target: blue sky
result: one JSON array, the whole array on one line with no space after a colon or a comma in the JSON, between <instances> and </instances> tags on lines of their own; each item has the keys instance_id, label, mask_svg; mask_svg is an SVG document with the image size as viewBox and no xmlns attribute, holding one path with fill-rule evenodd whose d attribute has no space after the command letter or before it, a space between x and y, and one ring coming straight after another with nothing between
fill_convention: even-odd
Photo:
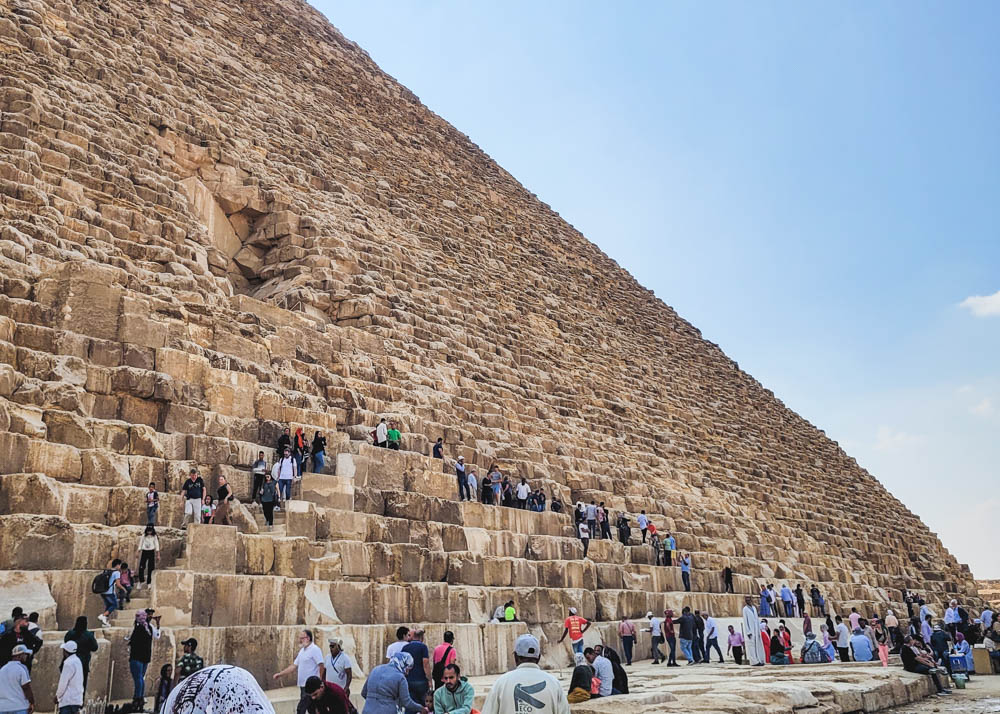
<instances>
[{"instance_id":1,"label":"blue sky","mask_svg":"<svg viewBox=\"0 0 1000 714\"><path fill-rule=\"evenodd\" d=\"M1000 577L1000 556L994 545L1000 510L1000 362L1000 130L1000 4L987 2L648 2L316 1L312 2L382 67L478 145L787 403L830 435L941 535L946 546L979 577Z\"/></svg>"}]
</instances>

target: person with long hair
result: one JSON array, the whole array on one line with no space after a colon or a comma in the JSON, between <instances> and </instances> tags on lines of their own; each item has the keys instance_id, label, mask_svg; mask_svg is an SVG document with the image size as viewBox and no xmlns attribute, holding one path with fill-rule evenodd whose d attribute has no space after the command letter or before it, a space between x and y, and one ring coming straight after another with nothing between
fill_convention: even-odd
<instances>
[{"instance_id":1,"label":"person with long hair","mask_svg":"<svg viewBox=\"0 0 1000 714\"><path fill-rule=\"evenodd\" d=\"M155 561L160 549L159 541L153 524L149 522L146 526L143 534L140 538L138 548L140 557L137 575L137 587L141 587L143 583L144 574L145 572L145 583L147 588L151 585L152 577L155 566Z\"/></svg>"},{"instance_id":2,"label":"person with long hair","mask_svg":"<svg viewBox=\"0 0 1000 714\"><path fill-rule=\"evenodd\" d=\"M228 516L230 503L233 499L232 490L224 476L220 475L218 478L219 485L217 490L218 504L212 517L211 523L218 525L231 525Z\"/></svg>"},{"instance_id":3,"label":"person with long hair","mask_svg":"<svg viewBox=\"0 0 1000 714\"><path fill-rule=\"evenodd\" d=\"M325 456L326 440L320 431L316 431L312 440L311 453L313 472L317 473L321 473L325 465Z\"/></svg>"},{"instance_id":4,"label":"person with long hair","mask_svg":"<svg viewBox=\"0 0 1000 714\"><path fill-rule=\"evenodd\" d=\"M160 672L160 677L157 685L157 689L154 702L154 714L162 714L161 709L166 701L172 688L173 668L170 663L162 665Z\"/></svg>"},{"instance_id":5,"label":"person with long hair","mask_svg":"<svg viewBox=\"0 0 1000 714\"><path fill-rule=\"evenodd\" d=\"M259 497L267 526L270 531L273 527L274 510L280 499L280 492L277 484L273 478L271 473L266 473L264 481L261 488Z\"/></svg>"}]
</instances>

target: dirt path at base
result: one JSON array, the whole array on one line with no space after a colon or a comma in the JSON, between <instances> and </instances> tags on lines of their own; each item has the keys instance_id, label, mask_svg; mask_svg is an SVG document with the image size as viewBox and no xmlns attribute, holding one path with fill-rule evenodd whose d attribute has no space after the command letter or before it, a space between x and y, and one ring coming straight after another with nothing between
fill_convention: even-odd
<instances>
[{"instance_id":1,"label":"dirt path at base","mask_svg":"<svg viewBox=\"0 0 1000 714\"><path fill-rule=\"evenodd\" d=\"M991 714L1000 713L1000 674L990 676L974 676L973 681L968 683L965 690L955 689L950 697L931 697L919 703L888 710L896 714L928 714L934 712L945 714Z\"/></svg>"}]
</instances>

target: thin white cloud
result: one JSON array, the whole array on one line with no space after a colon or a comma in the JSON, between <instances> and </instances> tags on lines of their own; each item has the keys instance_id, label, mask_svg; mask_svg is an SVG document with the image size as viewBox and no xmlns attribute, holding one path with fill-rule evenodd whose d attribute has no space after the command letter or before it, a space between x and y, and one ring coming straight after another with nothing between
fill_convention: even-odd
<instances>
[{"instance_id":1,"label":"thin white cloud","mask_svg":"<svg viewBox=\"0 0 1000 714\"><path fill-rule=\"evenodd\" d=\"M977 404L970 409L971 413L981 416L990 416L995 412L995 408L990 398L984 398Z\"/></svg>"},{"instance_id":2,"label":"thin white cloud","mask_svg":"<svg viewBox=\"0 0 1000 714\"><path fill-rule=\"evenodd\" d=\"M902 431L893 429L887 425L882 425L877 428L875 443L874 447L877 451L890 453L897 452L916 446L922 441L921 437Z\"/></svg>"},{"instance_id":3,"label":"thin white cloud","mask_svg":"<svg viewBox=\"0 0 1000 714\"><path fill-rule=\"evenodd\" d=\"M979 317L1000 316L1000 290L995 293L987 296L969 296L958 305L971 311L973 315Z\"/></svg>"}]
</instances>

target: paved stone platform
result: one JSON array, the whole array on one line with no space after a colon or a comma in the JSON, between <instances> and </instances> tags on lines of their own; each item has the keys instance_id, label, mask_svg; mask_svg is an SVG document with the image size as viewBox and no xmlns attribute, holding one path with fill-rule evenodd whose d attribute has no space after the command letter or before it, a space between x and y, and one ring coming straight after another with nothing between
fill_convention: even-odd
<instances>
[{"instance_id":1,"label":"paved stone platform","mask_svg":"<svg viewBox=\"0 0 1000 714\"><path fill-rule=\"evenodd\" d=\"M630 694L572 705L573 712L648 714L663 712L698 712L704 714L840 714L882 711L901 706L897 711L912 711L913 706L932 693L929 678L905 672L899 667L884 668L868 664L805 665L752 667L732 664L685 666L671 669L645 661L626 668L629 675ZM297 688L287 687L269 692L277 714L293 714L298 695ZM498 674L468 678L476 691L477 707L482 705ZM550 671L566 688L570 680L571 668ZM360 710L363 702L359 695L361 685L360 680L352 685L354 703ZM932 705L947 701L933 696Z\"/></svg>"}]
</instances>

